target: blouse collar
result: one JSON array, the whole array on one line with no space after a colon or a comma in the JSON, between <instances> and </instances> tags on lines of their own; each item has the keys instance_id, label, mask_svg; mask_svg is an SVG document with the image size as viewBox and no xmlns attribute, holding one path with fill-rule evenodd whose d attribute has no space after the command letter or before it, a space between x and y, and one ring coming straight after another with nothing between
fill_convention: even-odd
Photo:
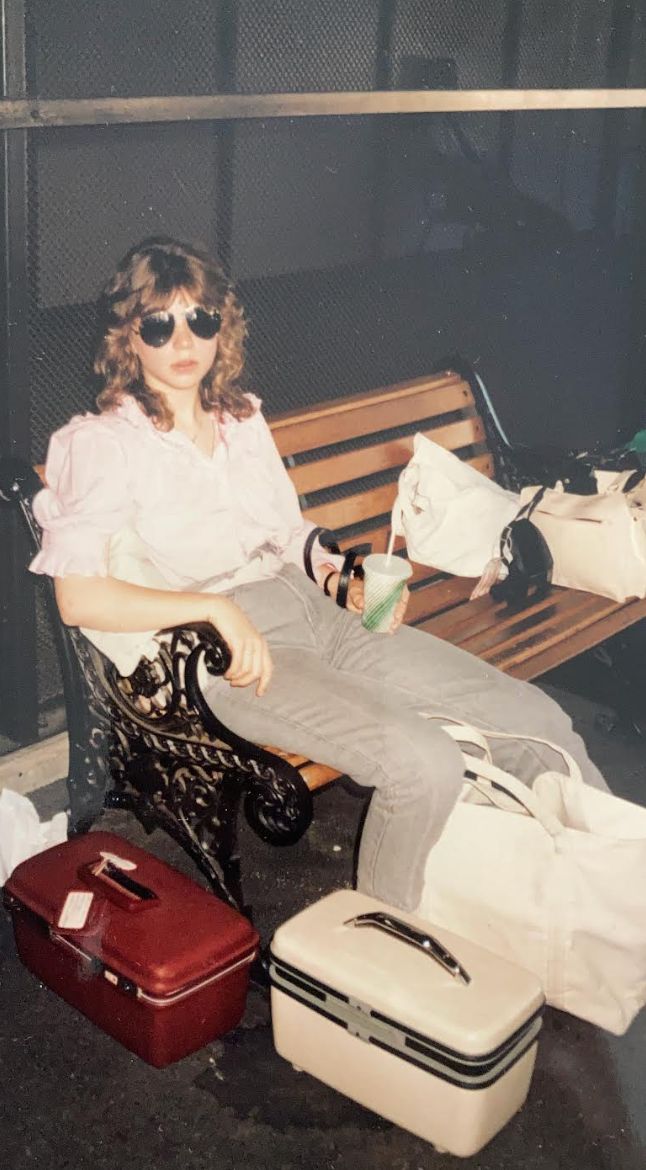
<instances>
[{"instance_id":1,"label":"blouse collar","mask_svg":"<svg viewBox=\"0 0 646 1170\"><path fill-rule=\"evenodd\" d=\"M180 432L173 430L166 432L158 429L151 418L146 414L133 395L125 393L115 408L115 414L137 428L151 430L163 440L175 442L183 442L185 436ZM228 445L234 433L244 420L240 420L227 411L223 411L219 420L219 426L222 440ZM253 406L255 415L260 409L262 400L250 392L247 396Z\"/></svg>"}]
</instances>

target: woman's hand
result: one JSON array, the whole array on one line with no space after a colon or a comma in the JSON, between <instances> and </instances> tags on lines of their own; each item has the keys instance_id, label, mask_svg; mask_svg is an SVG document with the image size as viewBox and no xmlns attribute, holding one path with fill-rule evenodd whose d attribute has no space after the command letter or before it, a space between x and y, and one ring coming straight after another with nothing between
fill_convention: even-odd
<instances>
[{"instance_id":1,"label":"woman's hand","mask_svg":"<svg viewBox=\"0 0 646 1170\"><path fill-rule=\"evenodd\" d=\"M247 617L243 610L230 599L220 596L212 597L208 619L217 629L229 647L232 655L231 665L224 675L231 686L244 687L257 681L256 694L259 698L266 692L273 670L269 649L265 639Z\"/></svg>"},{"instance_id":2,"label":"woman's hand","mask_svg":"<svg viewBox=\"0 0 646 1170\"><path fill-rule=\"evenodd\" d=\"M352 577L349 584L345 609L361 615L364 607L364 582L362 578ZM395 632L403 622L410 597L409 587L405 586L395 609L389 631L390 635ZM336 599L340 575L336 574L329 582L328 587L331 598Z\"/></svg>"},{"instance_id":3,"label":"woman's hand","mask_svg":"<svg viewBox=\"0 0 646 1170\"><path fill-rule=\"evenodd\" d=\"M410 591L405 584L404 589L395 609L389 633L394 633L399 627L403 623L410 598Z\"/></svg>"}]
</instances>

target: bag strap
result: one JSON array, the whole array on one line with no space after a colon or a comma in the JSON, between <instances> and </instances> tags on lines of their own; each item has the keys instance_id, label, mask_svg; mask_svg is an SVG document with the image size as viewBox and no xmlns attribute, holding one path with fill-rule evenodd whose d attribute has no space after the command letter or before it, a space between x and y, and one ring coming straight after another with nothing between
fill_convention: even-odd
<instances>
[{"instance_id":1,"label":"bag strap","mask_svg":"<svg viewBox=\"0 0 646 1170\"><path fill-rule=\"evenodd\" d=\"M547 490L547 485L543 485L538 488L533 497L522 506L514 519L517 520L523 518L530 519L533 512L542 499Z\"/></svg>"},{"instance_id":2,"label":"bag strap","mask_svg":"<svg viewBox=\"0 0 646 1170\"><path fill-rule=\"evenodd\" d=\"M584 783L581 771L573 756L565 749L546 739L521 733L514 733L497 731L486 728L478 728L464 721L442 714L437 714L433 712L419 712L422 717L428 719L435 719L441 721L443 729L460 745L474 743L482 747L481 740L497 739L537 744L549 748L561 757L566 767L568 775L579 784ZM485 749L487 756L491 760L491 752Z\"/></svg>"},{"instance_id":3,"label":"bag strap","mask_svg":"<svg viewBox=\"0 0 646 1170\"><path fill-rule=\"evenodd\" d=\"M522 519L530 520L532 514L542 499L547 490L547 486L540 486L535 493L519 510L513 519L503 528L500 538L500 556L504 564L509 568L512 558L511 550L512 536L512 526Z\"/></svg>"},{"instance_id":4,"label":"bag strap","mask_svg":"<svg viewBox=\"0 0 646 1170\"><path fill-rule=\"evenodd\" d=\"M318 539L320 545L324 548L336 555L340 555L340 551L335 534L324 527L319 526L313 528L309 533L306 539L303 550L304 567L307 575L313 582L317 583L312 564L312 552L315 541Z\"/></svg>"},{"instance_id":5,"label":"bag strap","mask_svg":"<svg viewBox=\"0 0 646 1170\"><path fill-rule=\"evenodd\" d=\"M502 792L523 808L552 838L562 834L565 827L553 813L545 808L533 790L511 775L484 759L468 756L465 760L467 767L464 781L504 811L511 811L510 805L497 801L496 794Z\"/></svg>"},{"instance_id":6,"label":"bag strap","mask_svg":"<svg viewBox=\"0 0 646 1170\"><path fill-rule=\"evenodd\" d=\"M578 784L583 785L584 782L580 768L573 756L565 749L549 740L539 737L487 730L484 734L489 738L518 741L536 744L547 747L560 756L567 770L566 774ZM545 769L549 772L554 769Z\"/></svg>"},{"instance_id":7,"label":"bag strap","mask_svg":"<svg viewBox=\"0 0 646 1170\"><path fill-rule=\"evenodd\" d=\"M336 604L343 609L346 605L348 590L352 576L363 577L363 571L361 566L356 564L358 557L364 557L370 553L372 546L370 542L354 546L348 549L342 554L337 541L336 535L331 531L322 527L315 527L309 533L306 539L303 551L304 564L305 570L309 578L316 583L312 560L312 552L314 544L317 539L322 547L335 555L342 555L344 559L340 571L339 581L337 589Z\"/></svg>"},{"instance_id":8,"label":"bag strap","mask_svg":"<svg viewBox=\"0 0 646 1170\"><path fill-rule=\"evenodd\" d=\"M467 745L478 747L489 762L493 762L490 747L483 733L472 726L457 720L449 720L442 716L442 729L464 749L465 754L472 755L468 750ZM420 713L424 719L433 719L438 717L428 713Z\"/></svg>"},{"instance_id":9,"label":"bag strap","mask_svg":"<svg viewBox=\"0 0 646 1170\"><path fill-rule=\"evenodd\" d=\"M353 576L363 577L363 568L355 563L358 557L364 557L370 553L372 546L370 542L360 545L354 546L346 551L340 574L336 597L336 604L342 608L346 608L347 597L350 581Z\"/></svg>"},{"instance_id":10,"label":"bag strap","mask_svg":"<svg viewBox=\"0 0 646 1170\"><path fill-rule=\"evenodd\" d=\"M506 811L510 811L509 805L498 803L496 792L503 792L516 802L553 837L560 835L565 827L557 817L543 805L533 789L492 763L490 758L480 758L469 753L465 746L475 743L480 747L482 740L496 739L509 740L524 743L534 743L548 747L561 757L567 769L567 775L579 783L583 784L580 768L569 752L552 742L539 737L480 729L449 717L448 721L438 715L423 713L423 717L442 719L442 729L454 739L463 750L466 768L465 781L494 804Z\"/></svg>"}]
</instances>

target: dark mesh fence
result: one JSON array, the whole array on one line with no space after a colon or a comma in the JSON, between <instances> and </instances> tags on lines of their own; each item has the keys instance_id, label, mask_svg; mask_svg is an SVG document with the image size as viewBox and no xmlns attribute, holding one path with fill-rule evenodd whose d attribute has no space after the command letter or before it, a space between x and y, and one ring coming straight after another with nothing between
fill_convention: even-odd
<instances>
[{"instance_id":1,"label":"dark mesh fence","mask_svg":"<svg viewBox=\"0 0 646 1170\"><path fill-rule=\"evenodd\" d=\"M320 0L315 4L307 4L300 0L278 0L271 4L259 4L253 0L241 0L235 6L237 18L235 89L241 93L371 90L375 88L380 5L370 0Z\"/></svg>"},{"instance_id":2,"label":"dark mesh fence","mask_svg":"<svg viewBox=\"0 0 646 1170\"><path fill-rule=\"evenodd\" d=\"M595 231L603 111L517 115L511 176L499 172L495 156L477 145L481 116L299 119L250 122L231 127L232 149L219 153L220 124L63 129L39 133L32 150L31 383L33 458L42 459L49 434L76 410L89 408L94 394L89 378L94 319L91 303L120 255L138 238L159 231L198 241L217 252L223 242L219 212L224 188L232 210L227 217L226 251L250 319L249 376L272 412L423 373L444 354L459 348L490 362L501 348L519 350L543 318L552 322L546 339L544 365L559 317L565 330L595 302L596 330L616 303L622 283L630 297L629 251L621 241ZM586 441L607 426L613 403L605 400L594 415L572 416L564 402L560 421ZM627 231L635 229L636 158L623 158L621 219ZM602 396L594 370L587 380L594 398ZM558 345L554 350L555 364L569 360ZM570 351L577 356L579 342L574 335Z\"/></svg>"},{"instance_id":3,"label":"dark mesh fence","mask_svg":"<svg viewBox=\"0 0 646 1170\"><path fill-rule=\"evenodd\" d=\"M42 98L72 99L107 97L153 96L210 93L219 90L221 52L225 35L228 0L192 0L182 6L173 0L46 0L27 0L28 37L28 67L30 96Z\"/></svg>"},{"instance_id":4,"label":"dark mesh fence","mask_svg":"<svg viewBox=\"0 0 646 1170\"><path fill-rule=\"evenodd\" d=\"M30 320L32 407L32 455L41 458L49 434L76 410L88 407L92 396L88 380L94 315L90 306L121 255L138 239L161 232L199 241L216 250L218 140L219 128L209 123L106 127L79 127L43 131L31 139L30 196L32 233L30 244L31 307Z\"/></svg>"},{"instance_id":5,"label":"dark mesh fence","mask_svg":"<svg viewBox=\"0 0 646 1170\"><path fill-rule=\"evenodd\" d=\"M510 68L519 86L605 87L612 20L622 18L622 9L635 9L629 30L632 47L628 85L643 86L646 72L644 4L624 5L603 0L524 0L518 24L518 59L505 62L505 34L516 1L484 0L330 0L188 0L181 8L175 0L44 0L27 0L29 85L31 97L78 98L207 94L231 88L243 93L373 90L382 69L385 88L443 88L453 80L460 88L497 88L510 83ZM448 74L437 62L453 63Z\"/></svg>"},{"instance_id":6,"label":"dark mesh fence","mask_svg":"<svg viewBox=\"0 0 646 1170\"><path fill-rule=\"evenodd\" d=\"M519 45L517 83L519 87L601 87L607 84L607 62L613 6L598 0L577 0L573 3L563 4L562 0L531 0L524 4Z\"/></svg>"},{"instance_id":7,"label":"dark mesh fence","mask_svg":"<svg viewBox=\"0 0 646 1170\"><path fill-rule=\"evenodd\" d=\"M430 20L427 0L405 0L393 6L392 69L394 87L413 88L415 61L421 69L421 62L453 61L455 65L454 79L459 88L500 88L503 84L504 71L503 48L505 26L508 19L507 4L483 3L479 0L463 0L458 4L442 4L435 7ZM442 88L442 75L438 70L434 86L432 71L429 76L429 88Z\"/></svg>"},{"instance_id":8,"label":"dark mesh fence","mask_svg":"<svg viewBox=\"0 0 646 1170\"><path fill-rule=\"evenodd\" d=\"M248 378L270 413L424 374L454 351L475 360L514 439L584 446L628 427L639 415L637 391L629 376L639 322L636 241L642 218L638 196L643 116L633 111L616 114L610 148L604 111L544 113L304 118L38 130L30 139L29 176L29 388L33 459L43 459L49 434L76 412L92 408L91 359L95 295L125 249L148 234L162 232L201 243L225 256L247 309L250 325ZM129 0L28 0L30 94L65 98L211 93L227 87L246 93L390 88L497 87L512 83L529 86L599 86L607 84L612 5L527 0L514 28L507 3L340 0L218 3L210 0L132 4ZM46 623L38 611L39 693L43 706L58 697L60 685ZM637 6L623 63L634 86L646 82L644 14ZM612 215L603 219L603 185L610 175Z\"/></svg>"}]
</instances>

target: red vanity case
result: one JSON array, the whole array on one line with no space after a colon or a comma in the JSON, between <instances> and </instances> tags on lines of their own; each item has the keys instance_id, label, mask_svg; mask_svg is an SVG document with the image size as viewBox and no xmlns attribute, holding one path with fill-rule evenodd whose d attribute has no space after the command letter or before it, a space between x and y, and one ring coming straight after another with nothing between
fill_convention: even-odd
<instances>
[{"instance_id":1,"label":"red vanity case","mask_svg":"<svg viewBox=\"0 0 646 1170\"><path fill-rule=\"evenodd\" d=\"M18 865L5 886L5 903L11 911L18 953L26 966L43 982L127 1048L152 1065L162 1067L180 1059L236 1027L244 1010L251 964L257 953L259 937L246 918L172 867L113 834L94 832L73 838ZM93 895L85 924L76 930L58 924L69 893L87 896L89 890Z\"/></svg>"}]
</instances>

